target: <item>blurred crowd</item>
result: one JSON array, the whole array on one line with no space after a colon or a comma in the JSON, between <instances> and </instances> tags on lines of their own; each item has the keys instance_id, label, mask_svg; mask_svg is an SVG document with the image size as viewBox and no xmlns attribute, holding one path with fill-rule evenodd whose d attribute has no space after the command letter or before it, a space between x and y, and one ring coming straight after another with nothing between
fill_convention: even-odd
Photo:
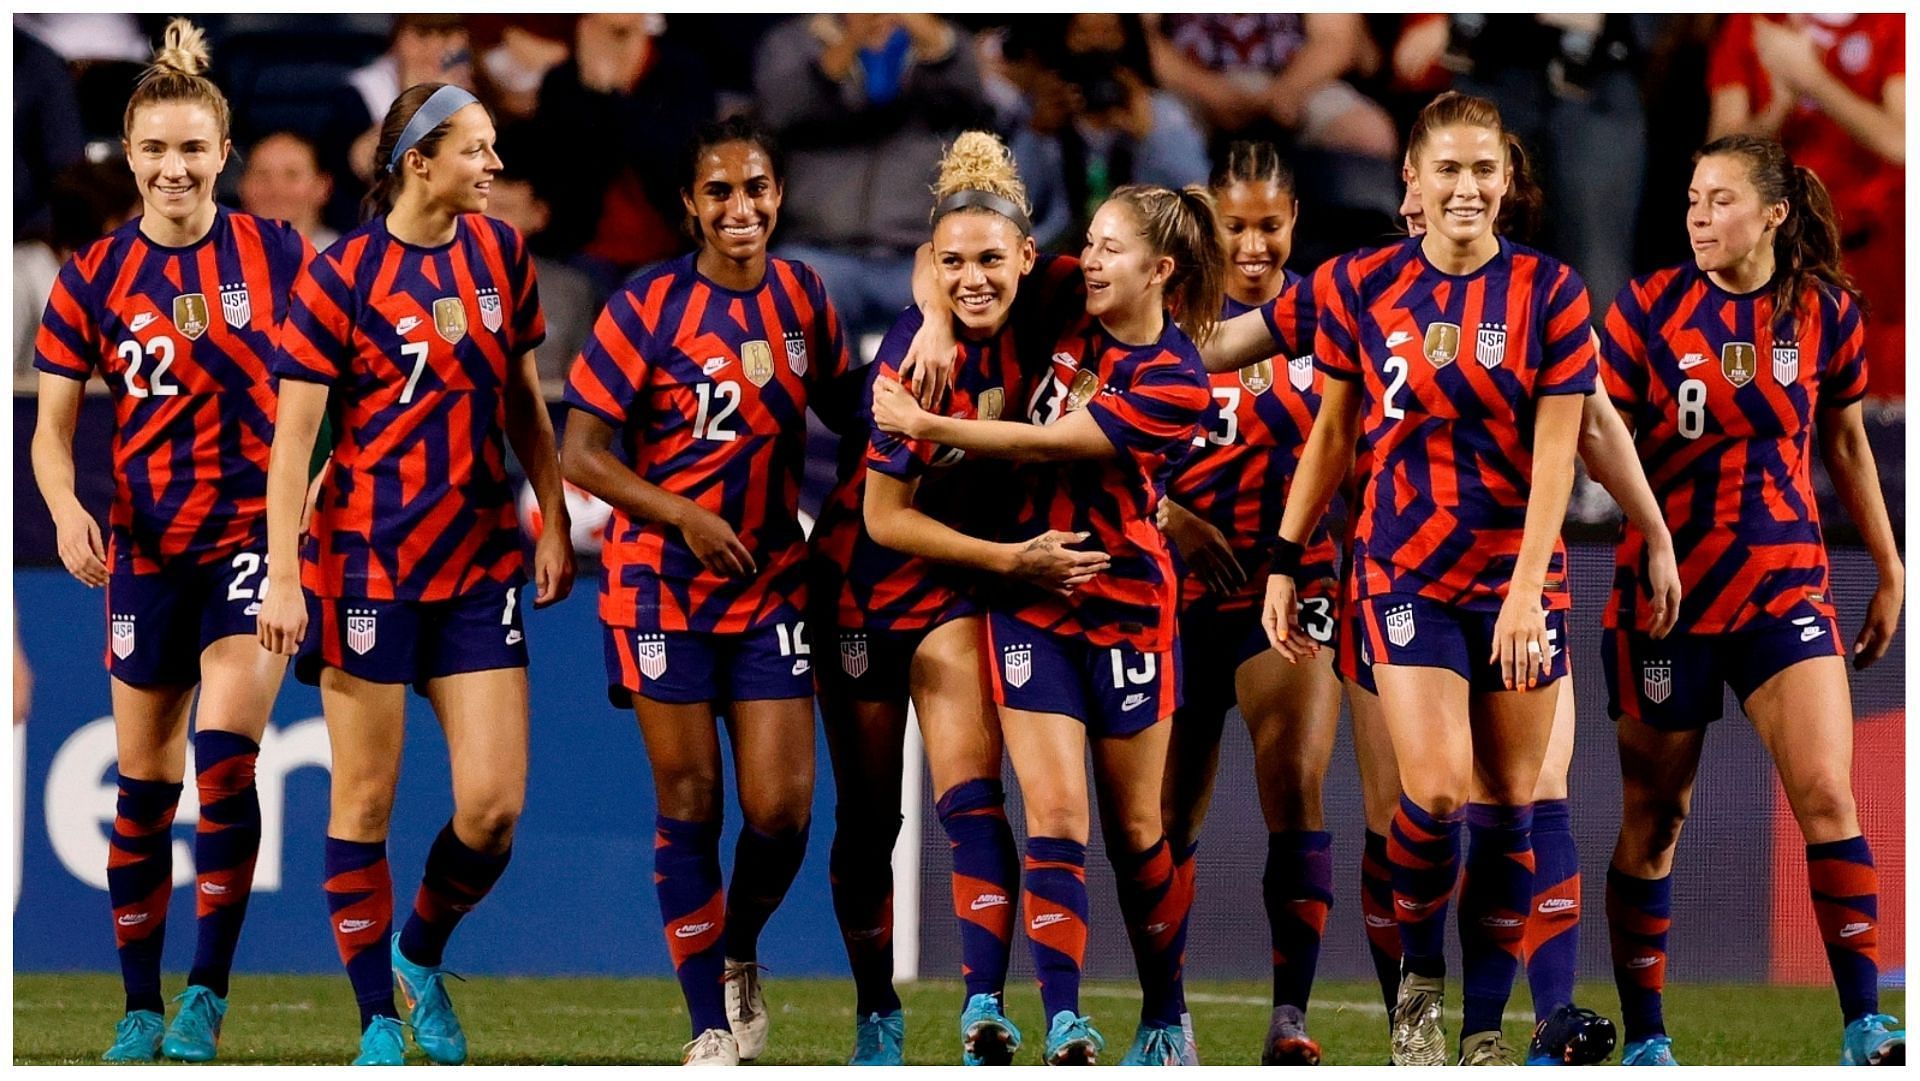
<instances>
[{"instance_id":1,"label":"blurred crowd","mask_svg":"<svg viewBox=\"0 0 1920 1081\"><path fill-rule=\"evenodd\" d=\"M920 14L662 16L632 15L199 15L213 42L213 76L233 102L235 155L222 179L222 198L251 212L291 221L320 248L357 223L378 121L404 86L442 80L473 88L496 113L504 169L489 210L531 238L552 337L540 358L545 376L559 378L606 296L627 276L685 248L679 192L685 140L702 120L750 110L781 139L789 157L776 252L816 266L850 326L873 334L907 301L912 251L927 236L928 185L943 142L965 127L992 126L1013 146L1032 197L1042 247L1074 251L1090 211L1121 183L1199 183L1230 140L1271 139L1293 161L1304 206L1293 252L1296 270L1396 230L1405 130L1422 103L1449 86L1493 97L1531 152L1548 197L1534 243L1580 269L1600 311L1630 275L1689 257L1683 221L1691 152L1709 138L1740 129L1775 135L1827 182L1841 211L1848 264L1870 303L1876 395L1898 400L1904 388L1904 23L1897 15L1588 15L1100 14L948 17ZM119 145L122 108L165 17L100 14L15 15L15 374L28 371L33 330L58 265L78 247L139 212Z\"/></svg>"}]
</instances>

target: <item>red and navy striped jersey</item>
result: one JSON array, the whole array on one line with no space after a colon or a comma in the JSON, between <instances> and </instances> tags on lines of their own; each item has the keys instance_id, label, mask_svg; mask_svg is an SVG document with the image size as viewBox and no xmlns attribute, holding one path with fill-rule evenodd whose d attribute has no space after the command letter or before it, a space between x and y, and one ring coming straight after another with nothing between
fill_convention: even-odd
<instances>
[{"instance_id":1,"label":"red and navy striped jersey","mask_svg":"<svg viewBox=\"0 0 1920 1081\"><path fill-rule=\"evenodd\" d=\"M1502 237L1496 257L1469 275L1446 275L1428 263L1418 237L1338 257L1319 291L1315 356L1328 376L1361 383L1361 431L1374 467L1364 486L1353 554L1362 597L1406 591L1466 609L1497 610L1505 597L1520 550L1532 477L1536 404L1549 395L1589 393L1597 378L1585 286L1571 267ZM1553 610L1569 606L1564 545L1556 537L1544 585L1543 603Z\"/></svg>"},{"instance_id":2,"label":"red and navy striped jersey","mask_svg":"<svg viewBox=\"0 0 1920 1081\"><path fill-rule=\"evenodd\" d=\"M1602 330L1603 375L1609 394L1630 424L1652 489L1672 530L1683 590L1677 633L1736 632L1759 618L1783 616L1805 600L1830 616L1827 557L1810 479L1810 443L1815 407L1841 407L1864 396L1867 381L1862 315L1852 299L1836 289L1808 287L1797 321L1783 320L1776 335L1770 287L1743 296L1726 292L1690 263L1634 279L1619 293ZM1628 523L1617 548L1615 587L1607 615L1610 625L1645 629L1644 536Z\"/></svg>"},{"instance_id":3,"label":"red and navy striped jersey","mask_svg":"<svg viewBox=\"0 0 1920 1081\"><path fill-rule=\"evenodd\" d=\"M518 231L495 219L471 213L458 217L452 242L428 249L393 238L381 216L350 232L316 258L297 284L275 371L283 378L330 385L339 404L333 462L318 498L303 561L303 584L317 596L420 601L448 600L490 583L512 583L522 574L522 549L505 464L506 391L514 360L543 341L545 330L531 257Z\"/></svg>"},{"instance_id":4,"label":"red and navy striped jersey","mask_svg":"<svg viewBox=\"0 0 1920 1081\"><path fill-rule=\"evenodd\" d=\"M641 478L712 512L731 525L758 567L752 578L728 578L705 569L676 528L614 510L605 537L600 615L611 626L658 625L661 630L735 634L799 616L806 605L806 547L798 516L809 402L832 429L844 427L850 357L839 319L817 274L801 263L770 257L762 284L746 292L724 288L698 273L692 254L664 264L625 286L610 299L570 373L564 401L604 420L619 431L617 451Z\"/></svg>"},{"instance_id":5,"label":"red and navy striped jersey","mask_svg":"<svg viewBox=\"0 0 1920 1081\"><path fill-rule=\"evenodd\" d=\"M1028 419L1046 425L1075 410L1088 409L1115 450L1108 458L1041 465L1027 468L1027 498L1017 535L1032 536L1048 530L1090 532L1088 545L1108 553L1111 567L1067 598L1025 587L1009 587L1007 611L1027 625L1104 647L1122 645L1155 653L1172 648L1179 586L1167 540L1156 524L1156 512L1175 467L1186 457L1213 408L1207 375L1194 344L1169 317L1158 342L1130 346L1111 337L1094 317L1083 314L1052 344L1051 370L1028 396Z\"/></svg>"},{"instance_id":6,"label":"red and navy striped jersey","mask_svg":"<svg viewBox=\"0 0 1920 1081\"><path fill-rule=\"evenodd\" d=\"M116 483L109 523L109 566L124 558L135 573L153 573L175 560L201 564L265 542L265 484L277 402L269 367L293 282L313 249L287 224L218 207L210 233L197 243L177 249L155 244L140 233L138 218L88 246L61 267L36 336L34 366L43 372L84 381L98 368L115 403L116 426L112 452Z\"/></svg>"},{"instance_id":7,"label":"red and navy striped jersey","mask_svg":"<svg viewBox=\"0 0 1920 1081\"><path fill-rule=\"evenodd\" d=\"M1223 532L1249 579L1232 597L1213 597L1195 575L1182 576L1182 607L1207 599L1223 611L1258 606L1264 598L1266 571L1281 520L1285 498L1320 404L1322 379L1311 356L1315 320L1312 284L1287 270L1281 294L1256 309L1227 298L1221 318L1228 319L1252 310L1260 311L1281 351L1276 355L1239 371L1209 374L1216 411L1214 422L1193 440L1195 448L1169 481L1168 497ZM1303 560L1302 580L1333 576L1335 551L1324 524L1314 526Z\"/></svg>"}]
</instances>

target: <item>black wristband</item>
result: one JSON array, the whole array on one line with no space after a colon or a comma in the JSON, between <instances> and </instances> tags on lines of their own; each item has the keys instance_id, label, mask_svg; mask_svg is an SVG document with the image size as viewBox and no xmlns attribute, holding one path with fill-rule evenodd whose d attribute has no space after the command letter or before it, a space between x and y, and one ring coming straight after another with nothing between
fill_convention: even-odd
<instances>
[{"instance_id":1,"label":"black wristband","mask_svg":"<svg viewBox=\"0 0 1920 1081\"><path fill-rule=\"evenodd\" d=\"M1270 573L1297 578L1304 553L1304 545L1278 537L1274 546Z\"/></svg>"}]
</instances>

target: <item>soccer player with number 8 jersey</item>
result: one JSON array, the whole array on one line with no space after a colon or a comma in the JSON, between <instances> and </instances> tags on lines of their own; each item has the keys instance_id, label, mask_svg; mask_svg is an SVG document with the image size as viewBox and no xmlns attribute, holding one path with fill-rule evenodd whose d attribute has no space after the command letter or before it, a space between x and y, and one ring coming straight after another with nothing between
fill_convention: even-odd
<instances>
[{"instance_id":1,"label":"soccer player with number 8 jersey","mask_svg":"<svg viewBox=\"0 0 1920 1081\"><path fill-rule=\"evenodd\" d=\"M1630 1065L1674 1062L1662 1010L1674 853L1709 724L1720 716L1723 687L1731 686L1772 757L1805 841L1809 884L1845 1022L1842 1065L1903 1063L1904 1031L1878 1005L1877 878L1850 787L1853 721L1840 637L1810 474L1810 441L1816 431L1831 477L1878 566L1880 581L1855 644L1854 664L1864 668L1885 654L1898 624L1905 580L1861 416L1867 376L1860 302L1840 265L1837 222L1824 185L1772 140L1730 135L1696 154L1686 219L1695 260L1629 282L1607 315L1602 346L1606 387L1632 427L1652 486L1672 522L1685 590L1675 635L1652 639L1637 576L1645 541L1630 523L1623 532L1602 654L1622 762L1625 812L1607 883L1607 906Z\"/></svg>"},{"instance_id":2,"label":"soccer player with number 8 jersey","mask_svg":"<svg viewBox=\"0 0 1920 1081\"><path fill-rule=\"evenodd\" d=\"M540 393L533 351L546 336L530 254L516 230L484 215L498 161L491 115L469 92L448 84L420 84L399 94L380 127L377 182L367 201L372 218L317 257L297 285L275 370L282 380L282 405L267 493L272 582L258 620L261 641L276 652L299 654L295 673L320 687L332 750L332 803L323 861L333 934L358 1002L362 1035L358 1065L401 1065L405 1047L393 995L396 984L409 1006L414 1040L437 1064L463 1063L468 1042L444 986L443 953L458 922L490 892L508 864L527 773L529 701L523 610L524 557L505 465L505 434L537 493L547 528L534 546L535 605L561 601L572 587L573 559L552 428ZM401 758L408 684L429 700L447 737L455 811L432 844L412 914L392 935L393 899L386 840ZM331 390L340 411L337 446L317 499L303 561L295 561L306 466Z\"/></svg>"},{"instance_id":3,"label":"soccer player with number 8 jersey","mask_svg":"<svg viewBox=\"0 0 1920 1081\"><path fill-rule=\"evenodd\" d=\"M265 591L265 497L276 400L268 369L290 288L312 250L290 226L216 206L213 187L230 151L228 103L202 72L209 60L202 32L177 18L126 107L123 146L143 203L143 215L83 250L61 269L36 339L34 365L41 371L33 459L36 478L55 520L62 562L85 585L107 587L110 674L117 745L118 792L106 878L127 1003L106 1061L214 1059L228 1002L229 975L252 884L262 825L254 774L259 745L286 663L253 641L253 620ZM199 690L191 739L200 807L194 850L198 943L180 1010L171 1026L164 1026L160 964L173 875L171 826L183 788L187 721ZM114 402L114 495L105 550L95 522L75 497L72 444L85 382L98 370Z\"/></svg>"}]
</instances>

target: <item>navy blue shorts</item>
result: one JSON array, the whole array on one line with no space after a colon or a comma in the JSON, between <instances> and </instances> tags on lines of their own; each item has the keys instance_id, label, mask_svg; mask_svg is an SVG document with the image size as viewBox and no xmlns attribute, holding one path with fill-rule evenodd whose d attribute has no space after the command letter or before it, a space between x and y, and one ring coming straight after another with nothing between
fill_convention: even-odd
<instances>
[{"instance_id":1,"label":"navy blue shorts","mask_svg":"<svg viewBox=\"0 0 1920 1081\"><path fill-rule=\"evenodd\" d=\"M631 708L633 695L668 704L715 703L812 697L813 689L812 658L805 619L791 619L754 630L731 634L660 630L656 626L606 627L604 639L609 701L618 708Z\"/></svg>"},{"instance_id":2,"label":"navy blue shorts","mask_svg":"<svg viewBox=\"0 0 1920 1081\"><path fill-rule=\"evenodd\" d=\"M995 610L988 617L988 653L995 702L1008 708L1069 716L1084 722L1092 738L1128 737L1172 716L1181 704L1179 673L1181 650L1177 636L1172 650L1158 653L1139 651L1126 646L1098 647L1079 639L1037 629Z\"/></svg>"},{"instance_id":3,"label":"navy blue shorts","mask_svg":"<svg viewBox=\"0 0 1920 1081\"><path fill-rule=\"evenodd\" d=\"M1836 620L1810 608L1742 631L1720 634L1672 634L1658 641L1638 631L1610 630L1601 641L1602 666L1607 675L1610 716L1632 717L1662 731L1685 731L1702 728L1723 716L1724 688L1731 688L1742 705L1760 686L1785 669L1804 660L1845 654Z\"/></svg>"},{"instance_id":4,"label":"navy blue shorts","mask_svg":"<svg viewBox=\"0 0 1920 1081\"><path fill-rule=\"evenodd\" d=\"M1202 599L1181 612L1178 635L1182 666L1180 684L1183 710L1213 716L1223 715L1236 704L1235 673L1242 664L1272 649L1262 622L1264 600L1255 606L1224 611ZM1299 622L1310 638L1324 647L1333 646L1336 639L1335 598L1338 589L1333 579L1316 579L1301 586Z\"/></svg>"},{"instance_id":5,"label":"navy blue shorts","mask_svg":"<svg viewBox=\"0 0 1920 1081\"><path fill-rule=\"evenodd\" d=\"M520 602L523 586L491 584L459 597L431 602L308 597L309 629L295 661L296 679L317 686L322 668L335 667L358 679L385 684L410 684L424 696L428 680L462 673L507 668L526 668L529 662Z\"/></svg>"},{"instance_id":6,"label":"navy blue shorts","mask_svg":"<svg viewBox=\"0 0 1920 1081\"><path fill-rule=\"evenodd\" d=\"M1377 696L1378 692L1372 670L1373 656L1367 644L1363 623L1359 615L1359 602L1346 596L1347 583L1343 582L1338 619L1336 669L1342 678L1367 693Z\"/></svg>"},{"instance_id":7,"label":"navy blue shorts","mask_svg":"<svg viewBox=\"0 0 1920 1081\"><path fill-rule=\"evenodd\" d=\"M930 634L953 620L982 614L971 606L957 607L926 627L907 631L831 628L830 654L837 656L837 663L824 664L816 673L823 692L862 702L904 702L909 699L912 660L921 644Z\"/></svg>"},{"instance_id":8,"label":"navy blue shorts","mask_svg":"<svg viewBox=\"0 0 1920 1081\"><path fill-rule=\"evenodd\" d=\"M107 593L109 632L106 664L111 676L134 687L191 686L200 682L200 654L213 642L224 637L257 635L257 616L266 581L265 551L256 549L204 564L182 564L157 573L143 574L117 570L110 577Z\"/></svg>"},{"instance_id":9,"label":"navy blue shorts","mask_svg":"<svg viewBox=\"0 0 1920 1081\"><path fill-rule=\"evenodd\" d=\"M1508 690L1498 664L1489 660L1498 612L1466 610L1411 593L1389 593L1361 599L1356 608L1374 664L1444 668L1466 679L1472 692L1500 692ZM1565 610L1550 610L1545 613L1547 668L1537 686L1549 684L1568 674L1568 655Z\"/></svg>"}]
</instances>

